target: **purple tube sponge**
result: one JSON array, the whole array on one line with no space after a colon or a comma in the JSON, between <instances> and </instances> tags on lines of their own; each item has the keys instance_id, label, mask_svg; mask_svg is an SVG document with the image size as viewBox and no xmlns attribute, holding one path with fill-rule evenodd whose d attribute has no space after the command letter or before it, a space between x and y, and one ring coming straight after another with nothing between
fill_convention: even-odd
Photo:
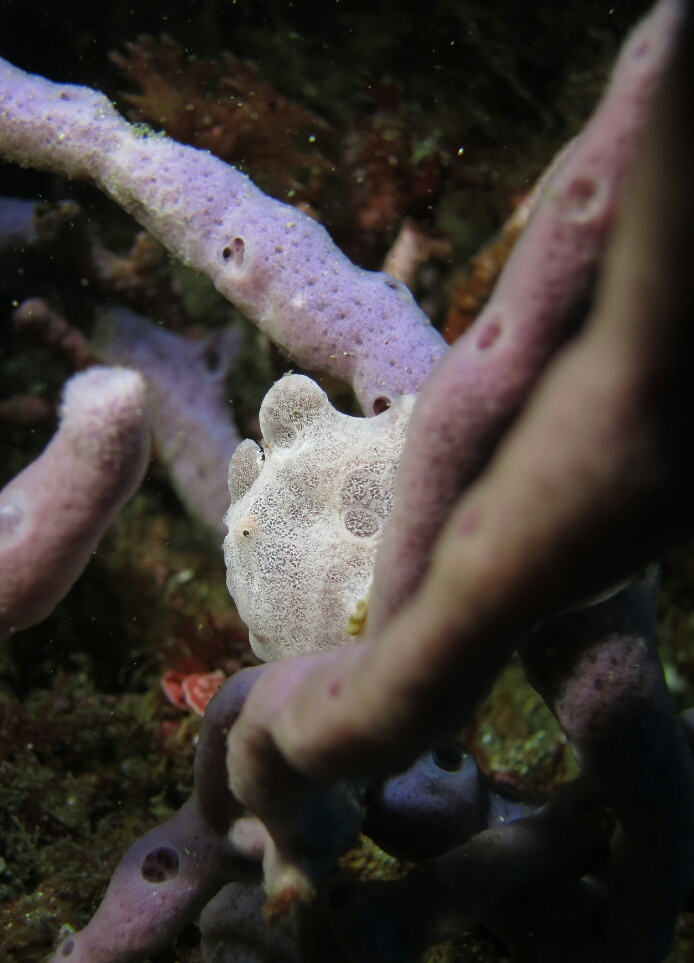
<instances>
[{"instance_id":1,"label":"purple tube sponge","mask_svg":"<svg viewBox=\"0 0 694 963\"><path fill-rule=\"evenodd\" d=\"M44 453L6 486L0 495L0 638L37 623L48 615L80 575L106 528L141 482L150 453L150 438L145 384L139 375L132 371L95 367L73 377L67 384L62 402L60 428Z\"/></svg>"},{"instance_id":2,"label":"purple tube sponge","mask_svg":"<svg viewBox=\"0 0 694 963\"><path fill-rule=\"evenodd\" d=\"M225 734L237 715L248 691L262 669L248 669L233 676L219 691L210 703L202 725L195 763L195 791L179 811L161 825L152 829L132 845L118 864L100 907L85 929L69 935L60 943L49 963L139 963L168 944L183 928L194 920L208 901L228 882L259 875L260 870L233 846L228 835L233 822L242 815L243 809L228 790L224 766Z\"/></svg>"},{"instance_id":3,"label":"purple tube sponge","mask_svg":"<svg viewBox=\"0 0 694 963\"><path fill-rule=\"evenodd\" d=\"M528 894L541 905L562 879L581 875L606 853L608 834L605 830L604 812L580 778L558 789L543 806L525 818L511 818L507 825L494 824L439 857L424 861L403 877L394 881L362 881L343 877L325 881L321 895L327 923L330 927L348 963L375 963L382 960L415 963L429 946L447 941L478 922L491 923L506 916ZM541 961L529 955L522 958L537 963ZM564 958L559 952L552 959Z\"/></svg>"},{"instance_id":4,"label":"purple tube sponge","mask_svg":"<svg viewBox=\"0 0 694 963\"><path fill-rule=\"evenodd\" d=\"M478 832L528 815L539 807L539 803L512 797L493 784L480 770L474 756L459 743L453 741L440 744L422 755L404 772L371 782L366 792L363 831L387 852L401 859L411 860L430 859L464 843Z\"/></svg>"},{"instance_id":5,"label":"purple tube sponge","mask_svg":"<svg viewBox=\"0 0 694 963\"><path fill-rule=\"evenodd\" d=\"M205 907L200 919L202 957L205 963L306 963L299 944L300 929L298 913L277 921L270 927L262 914L266 897L261 885L251 883L234 882L229 884Z\"/></svg>"},{"instance_id":6,"label":"purple tube sponge","mask_svg":"<svg viewBox=\"0 0 694 963\"><path fill-rule=\"evenodd\" d=\"M169 468L174 488L192 515L220 533L227 531L221 521L229 505L227 477L229 461L240 440L231 412L225 386L225 376L238 350L238 334L229 328L215 332L200 340L190 340L158 327L128 309L112 309L103 316L97 328L94 346L101 357L110 364L122 364L137 369L146 380L151 412L152 431L162 458Z\"/></svg>"},{"instance_id":7,"label":"purple tube sponge","mask_svg":"<svg viewBox=\"0 0 694 963\"><path fill-rule=\"evenodd\" d=\"M193 921L206 903L238 870L239 859L228 842L211 830L201 813L198 799L194 795L170 820L141 837L128 851L120 862L110 881L106 897L87 927L82 931L67 935L57 948L51 963L135 963L166 947L178 932Z\"/></svg>"},{"instance_id":8,"label":"purple tube sponge","mask_svg":"<svg viewBox=\"0 0 694 963\"><path fill-rule=\"evenodd\" d=\"M265 196L247 177L210 154L179 144L140 125L129 125L104 96L86 88L56 84L0 61L0 155L7 160L94 182L135 217L177 257L208 276L221 293L241 309L303 368L323 371L351 384L366 415L381 412L395 397L417 391L428 373L447 347L417 305L405 285L383 273L371 273L355 267L333 244L324 228L299 211Z\"/></svg>"},{"instance_id":9,"label":"purple tube sponge","mask_svg":"<svg viewBox=\"0 0 694 963\"><path fill-rule=\"evenodd\" d=\"M521 649L529 679L554 712L571 745L585 779L614 811L619 822L611 844L608 877L626 917L631 917L632 939L638 942L637 935L648 941L664 927L673 927L677 911L694 890L694 767L688 742L672 707L656 645L653 579L647 579L601 604L546 621Z\"/></svg>"},{"instance_id":10,"label":"purple tube sponge","mask_svg":"<svg viewBox=\"0 0 694 963\"><path fill-rule=\"evenodd\" d=\"M12 198L0 197L0 252L18 246L31 245L36 239L35 215L36 207L35 202L26 200Z\"/></svg>"},{"instance_id":11,"label":"purple tube sponge","mask_svg":"<svg viewBox=\"0 0 694 963\"><path fill-rule=\"evenodd\" d=\"M420 395L412 417L396 483L394 508L377 556L370 602L368 631L377 636L390 616L412 595L427 568L436 538L456 499L475 481L532 391L545 365L584 319L600 261L616 215L623 176L637 145L681 22L681 7L677 2L660 3L634 30L623 48L602 101L584 131L559 156L548 173L530 222L504 269L488 304L470 329L458 341Z\"/></svg>"}]
</instances>

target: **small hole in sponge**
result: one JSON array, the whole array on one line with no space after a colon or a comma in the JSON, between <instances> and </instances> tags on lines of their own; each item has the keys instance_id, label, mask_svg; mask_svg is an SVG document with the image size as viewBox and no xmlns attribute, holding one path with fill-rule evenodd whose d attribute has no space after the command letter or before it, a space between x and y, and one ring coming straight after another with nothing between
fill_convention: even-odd
<instances>
[{"instance_id":1,"label":"small hole in sponge","mask_svg":"<svg viewBox=\"0 0 694 963\"><path fill-rule=\"evenodd\" d=\"M575 178L566 188L564 196L565 209L564 217L568 222L578 224L589 224L597 221L604 216L608 208L609 196L608 182L603 179L584 176Z\"/></svg>"},{"instance_id":2,"label":"small hole in sponge","mask_svg":"<svg viewBox=\"0 0 694 963\"><path fill-rule=\"evenodd\" d=\"M463 764L464 754L462 747L455 743L445 743L434 747L431 751L432 759L434 763L439 769L450 772L454 772L459 771Z\"/></svg>"},{"instance_id":3,"label":"small hole in sponge","mask_svg":"<svg viewBox=\"0 0 694 963\"><path fill-rule=\"evenodd\" d=\"M245 243L241 237L234 237L229 245L225 246L222 251L222 256L225 261L231 261L236 268L240 268L243 264L245 252Z\"/></svg>"},{"instance_id":4,"label":"small hole in sponge","mask_svg":"<svg viewBox=\"0 0 694 963\"><path fill-rule=\"evenodd\" d=\"M161 883L169 881L178 875L180 866L178 854L171 847L158 847L147 854L143 861L141 868L141 875L147 882L156 883Z\"/></svg>"},{"instance_id":5,"label":"small hole in sponge","mask_svg":"<svg viewBox=\"0 0 694 963\"><path fill-rule=\"evenodd\" d=\"M597 188L596 182L590 178L586 177L578 177L569 184L567 192L567 196L571 203L578 207L586 206L595 196Z\"/></svg>"},{"instance_id":6,"label":"small hole in sponge","mask_svg":"<svg viewBox=\"0 0 694 963\"><path fill-rule=\"evenodd\" d=\"M476 345L479 350L486 350L493 346L498 339L502 331L502 327L498 320L493 320L488 322L480 333L476 341Z\"/></svg>"},{"instance_id":7,"label":"small hole in sponge","mask_svg":"<svg viewBox=\"0 0 694 963\"><path fill-rule=\"evenodd\" d=\"M389 398L385 397L377 397L373 403L373 411L374 415L378 415L383 413L391 406L391 402Z\"/></svg>"}]
</instances>

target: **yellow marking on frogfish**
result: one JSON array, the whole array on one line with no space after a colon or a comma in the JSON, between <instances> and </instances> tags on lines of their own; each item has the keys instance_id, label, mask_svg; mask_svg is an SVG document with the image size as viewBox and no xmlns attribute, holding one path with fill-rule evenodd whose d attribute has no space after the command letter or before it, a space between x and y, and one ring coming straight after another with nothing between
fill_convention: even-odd
<instances>
[{"instance_id":1,"label":"yellow marking on frogfish","mask_svg":"<svg viewBox=\"0 0 694 963\"><path fill-rule=\"evenodd\" d=\"M346 628L347 635L356 636L363 634L368 612L368 597L357 601L354 611L350 614Z\"/></svg>"}]
</instances>

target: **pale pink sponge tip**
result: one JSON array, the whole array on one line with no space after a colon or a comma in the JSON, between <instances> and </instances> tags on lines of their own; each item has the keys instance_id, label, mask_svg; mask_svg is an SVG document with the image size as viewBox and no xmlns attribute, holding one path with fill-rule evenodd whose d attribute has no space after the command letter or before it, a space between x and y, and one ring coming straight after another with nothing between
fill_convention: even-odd
<instances>
[{"instance_id":1,"label":"pale pink sponge tip","mask_svg":"<svg viewBox=\"0 0 694 963\"><path fill-rule=\"evenodd\" d=\"M147 430L147 393L145 383L140 374L130 369L95 366L73 377L66 385L60 410L61 418L61 431L82 457L97 464L110 465L115 471L132 458L134 451L140 450L142 432Z\"/></svg>"}]
</instances>

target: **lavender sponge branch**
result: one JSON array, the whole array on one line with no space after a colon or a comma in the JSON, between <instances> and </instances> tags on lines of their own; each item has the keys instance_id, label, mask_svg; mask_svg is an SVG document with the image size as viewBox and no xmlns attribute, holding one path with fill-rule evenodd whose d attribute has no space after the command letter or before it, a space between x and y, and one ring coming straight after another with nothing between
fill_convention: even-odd
<instances>
[{"instance_id":1,"label":"lavender sponge branch","mask_svg":"<svg viewBox=\"0 0 694 963\"><path fill-rule=\"evenodd\" d=\"M37 624L51 612L85 568L102 534L140 484L151 452L146 389L140 374L124 369L94 367L70 379L64 393L59 430L43 454L10 482L0 493L0 640L12 632Z\"/></svg>"},{"instance_id":2,"label":"lavender sponge branch","mask_svg":"<svg viewBox=\"0 0 694 963\"><path fill-rule=\"evenodd\" d=\"M172 486L189 512L211 530L223 534L226 530L222 522L229 503L227 476L229 458L241 440L233 420L226 385L228 371L238 352L239 335L234 328L219 329L198 340L183 338L154 324L126 308L113 308L100 315L93 341L96 352L109 364L128 366L140 372L147 383L153 435L159 455L169 471Z\"/></svg>"},{"instance_id":3,"label":"lavender sponge branch","mask_svg":"<svg viewBox=\"0 0 694 963\"><path fill-rule=\"evenodd\" d=\"M397 478L394 507L377 557L370 601L368 631L375 637L416 589L429 566L434 543L455 501L478 477L535 386L542 371L585 315L607 240L617 212L621 186L653 102L654 92L667 66L682 15L682 3L663 0L641 21L624 45L603 98L584 131L558 157L548 171L533 215L501 276L489 302L472 327L456 343L416 402Z\"/></svg>"},{"instance_id":4,"label":"lavender sponge branch","mask_svg":"<svg viewBox=\"0 0 694 963\"><path fill-rule=\"evenodd\" d=\"M267 197L242 173L209 154L181 144L122 119L104 95L80 86L57 84L0 61L0 154L5 160L93 182L132 215L182 261L207 275L219 290L304 368L324 371L352 385L365 414L376 414L397 396L416 391L447 347L404 285L387 275L358 269L335 247L324 228L296 209Z\"/></svg>"}]
</instances>

